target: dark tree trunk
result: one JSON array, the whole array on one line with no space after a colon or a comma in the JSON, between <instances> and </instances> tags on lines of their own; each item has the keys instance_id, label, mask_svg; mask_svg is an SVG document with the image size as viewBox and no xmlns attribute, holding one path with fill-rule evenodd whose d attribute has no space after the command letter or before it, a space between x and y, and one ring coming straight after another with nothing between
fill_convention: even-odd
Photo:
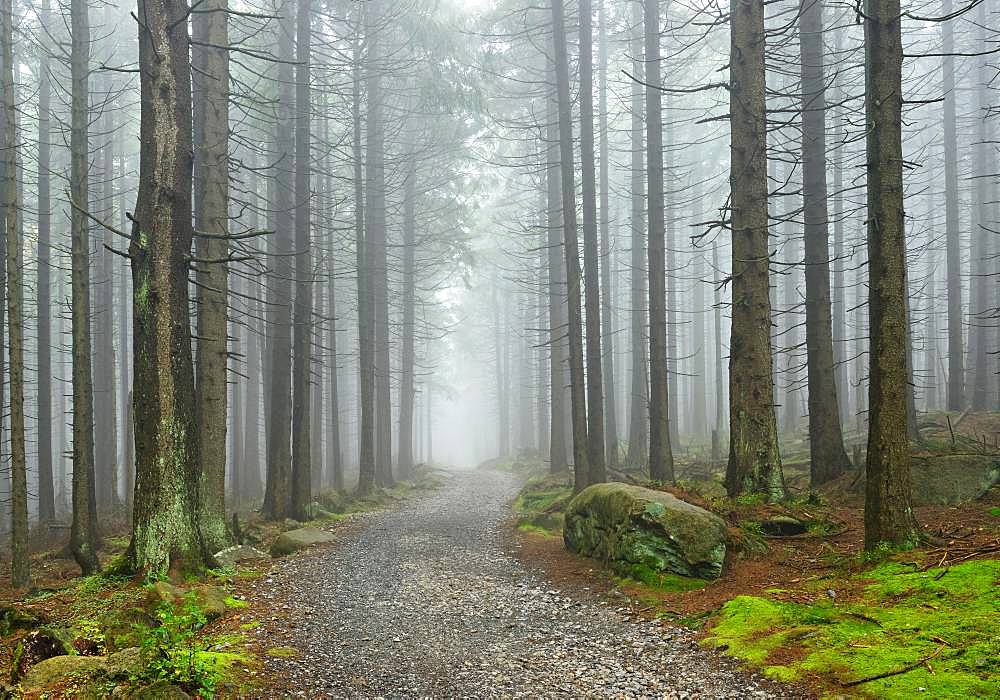
<instances>
[{"instance_id":1,"label":"dark tree trunk","mask_svg":"<svg viewBox=\"0 0 1000 700\"><path fill-rule=\"evenodd\" d=\"M89 203L89 105L88 101L90 36L88 7L85 0L74 0L71 10L71 75L73 88L71 94L71 166L70 193L72 209L71 219L72 351L73 396L73 449L71 551L84 576L98 570L95 470L94 419L90 315L89 223L83 209Z\"/></svg>"},{"instance_id":2,"label":"dark tree trunk","mask_svg":"<svg viewBox=\"0 0 1000 700\"><path fill-rule=\"evenodd\" d=\"M732 296L732 318L730 348L730 445L726 481L727 492L733 497L745 493L761 493L771 500L784 498L785 489L777 440L772 373L772 351L770 341L771 305L769 297L766 126L765 101L765 41L763 0L734 3L731 18L730 90L731 162Z\"/></svg>"},{"instance_id":3,"label":"dark tree trunk","mask_svg":"<svg viewBox=\"0 0 1000 700\"><path fill-rule=\"evenodd\" d=\"M563 246L566 263L567 323L566 331L568 335L574 469L574 491L581 491L589 483L587 420L583 355L583 333L580 303L580 269L575 198L575 183L568 58L562 0L551 0L553 27L554 55L557 88L562 202Z\"/></svg>"},{"instance_id":4,"label":"dark tree trunk","mask_svg":"<svg viewBox=\"0 0 1000 700\"><path fill-rule=\"evenodd\" d=\"M198 436L200 475L198 512L199 526L204 543L210 552L217 552L229 544L225 507L225 482L227 427L227 380L228 346L227 340L228 268L222 261L229 256L229 161L228 157L229 107L228 0L207 0L192 17L192 78L194 98L194 182L197 271L197 310L196 421Z\"/></svg>"},{"instance_id":5,"label":"dark tree trunk","mask_svg":"<svg viewBox=\"0 0 1000 700\"><path fill-rule=\"evenodd\" d=\"M139 52L141 105L139 190L129 251L133 273L135 421L144 428L136 433L136 480L131 542L125 558L131 569L155 577L176 570L201 568L210 559L201 540L197 516L199 469L189 311L188 274L193 235L191 202L192 178L191 97L187 3L170 0L139 0Z\"/></svg>"},{"instance_id":6,"label":"dark tree trunk","mask_svg":"<svg viewBox=\"0 0 1000 700\"><path fill-rule=\"evenodd\" d=\"M415 264L416 232L415 210L417 167L412 154L404 186L403 237L403 280L402 301L403 307L400 406L398 440L398 472L401 479L410 478L413 467L413 428L415 389L414 385L415 345Z\"/></svg>"},{"instance_id":7,"label":"dark tree trunk","mask_svg":"<svg viewBox=\"0 0 1000 700\"><path fill-rule=\"evenodd\" d=\"M634 467L646 467L648 458L649 397L646 305L647 301L646 270L644 154L643 88L637 81L631 85L631 113L630 224L631 228L630 279L630 397L627 464ZM635 1L632 5L630 47L633 75L640 80L644 80L643 43L643 12L641 4Z\"/></svg>"},{"instance_id":8,"label":"dark tree trunk","mask_svg":"<svg viewBox=\"0 0 1000 700\"><path fill-rule=\"evenodd\" d=\"M294 122L294 81L292 66L295 62L294 50L295 16L289 7L279 7L275 11L282 18L276 25L279 63L278 70L279 94L274 136L275 152L272 157L276 165L272 174L273 201L269 203L274 210L274 232L271 241L273 255L269 262L273 273L268 281L270 296L270 329L268 335L268 411L266 490L262 512L269 519L282 519L292 515L291 391L293 297L294 217L296 194L294 190L294 130L288 127Z\"/></svg>"},{"instance_id":9,"label":"dark tree trunk","mask_svg":"<svg viewBox=\"0 0 1000 700\"><path fill-rule=\"evenodd\" d=\"M658 88L660 84L660 30L659 0L646 0L644 21L645 29L647 169L649 311L649 369L650 384L649 475L655 481L674 482L674 465L670 440L667 350L667 327L665 276L665 229L661 92Z\"/></svg>"},{"instance_id":10,"label":"dark tree trunk","mask_svg":"<svg viewBox=\"0 0 1000 700\"><path fill-rule=\"evenodd\" d=\"M310 0L298 0L295 81L296 94L295 105L295 293L293 316L294 321L291 504L291 516L301 521L309 518L308 509L312 499L311 414L311 399L310 395L313 323L313 277L310 228L311 224L311 196L310 159L311 126L310 61L311 47Z\"/></svg>"},{"instance_id":11,"label":"dark tree trunk","mask_svg":"<svg viewBox=\"0 0 1000 700\"><path fill-rule=\"evenodd\" d=\"M586 334L587 437L588 484L605 482L605 442L603 368L604 360L601 347L601 309L598 234L597 190L594 141L593 74L593 28L591 0L580 0L580 86L582 197L583 213Z\"/></svg>"},{"instance_id":12,"label":"dark tree trunk","mask_svg":"<svg viewBox=\"0 0 1000 700\"><path fill-rule=\"evenodd\" d=\"M802 123L802 142L806 307L806 329L810 458L810 480L814 487L838 477L850 464L844 448L837 389L835 378L830 295L826 161L825 83L823 49L823 2L819 0L800 0L800 40L803 102Z\"/></svg>"},{"instance_id":13,"label":"dark tree trunk","mask_svg":"<svg viewBox=\"0 0 1000 700\"><path fill-rule=\"evenodd\" d=\"M866 0L865 11L868 225L870 343L869 362L869 425L865 511L865 548L871 550L883 542L902 544L913 540L917 528L911 504L910 456L906 430L907 341L906 288L901 129L902 87L902 51L899 0Z\"/></svg>"},{"instance_id":14,"label":"dark tree trunk","mask_svg":"<svg viewBox=\"0 0 1000 700\"><path fill-rule=\"evenodd\" d=\"M41 523L53 522L56 515L53 477L52 412L51 315L51 209L50 186L51 154L50 105L51 95L49 54L43 51L40 59L38 105L38 263L36 296L38 401L37 408L38 494L38 515ZM50 18L50 0L42 0L39 20L43 28L48 29Z\"/></svg>"}]
</instances>

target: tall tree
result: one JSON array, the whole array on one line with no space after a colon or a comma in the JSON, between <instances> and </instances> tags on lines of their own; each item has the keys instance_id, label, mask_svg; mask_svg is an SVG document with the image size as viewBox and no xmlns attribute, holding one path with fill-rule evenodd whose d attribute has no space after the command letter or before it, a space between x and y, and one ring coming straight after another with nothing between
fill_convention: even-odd
<instances>
[{"instance_id":1,"label":"tall tree","mask_svg":"<svg viewBox=\"0 0 1000 700\"><path fill-rule=\"evenodd\" d=\"M907 342L905 233L903 199L901 115L902 103L902 50L900 0L867 0L865 6L866 124L869 282L868 305L870 318L869 415L865 511L865 548L871 550L883 542L902 544L914 539L917 527L911 504L910 455L906 429Z\"/></svg>"},{"instance_id":2,"label":"tall tree","mask_svg":"<svg viewBox=\"0 0 1000 700\"><path fill-rule=\"evenodd\" d=\"M595 164L593 85L593 16L591 0L579 0L580 48L580 84L582 197L583 211L586 332L586 355L588 463L588 484L605 482L605 455L604 392L602 367L604 360L601 350L601 307L599 269L597 191Z\"/></svg>"},{"instance_id":3,"label":"tall tree","mask_svg":"<svg viewBox=\"0 0 1000 700\"><path fill-rule=\"evenodd\" d=\"M606 0L598 0L599 46L599 96L600 180L600 227L602 263L601 268L601 284L602 302L601 325L603 333L603 376L605 387L605 453L608 464L613 467L617 466L619 446L615 372L615 332L613 326L613 301L612 270L615 260L610 231L610 161L608 111L608 42Z\"/></svg>"},{"instance_id":4,"label":"tall tree","mask_svg":"<svg viewBox=\"0 0 1000 700\"><path fill-rule=\"evenodd\" d=\"M228 352L227 333L229 230L229 160L228 156L229 110L228 0L207 0L192 17L192 84L194 96L193 126L194 130L194 219L196 230L197 325L196 404L200 474L198 513L200 531L206 546L213 552L223 549L229 542L225 513L225 481L227 430L227 374Z\"/></svg>"},{"instance_id":5,"label":"tall tree","mask_svg":"<svg viewBox=\"0 0 1000 700\"><path fill-rule=\"evenodd\" d=\"M769 295L766 124L765 95L765 41L763 0L750 0L733 4L731 11L730 95L731 157L732 305L730 352L730 446L725 485L730 496L746 493L761 493L771 500L783 499L785 490L778 447L772 380L772 351L770 343L771 307Z\"/></svg>"},{"instance_id":6,"label":"tall tree","mask_svg":"<svg viewBox=\"0 0 1000 700\"><path fill-rule=\"evenodd\" d=\"M823 0L801 0L799 17L802 91L802 144L806 309L806 330L811 484L818 485L837 477L850 465L844 446L834 365L830 289L827 193L826 108L823 44Z\"/></svg>"},{"instance_id":7,"label":"tall tree","mask_svg":"<svg viewBox=\"0 0 1000 700\"><path fill-rule=\"evenodd\" d=\"M956 128L955 49L953 21L941 22L942 43L943 139L945 170L945 214L948 359L947 410L958 411L965 407L965 378L962 313L961 254L958 190L958 146ZM950 16L953 11L953 0L942 0L942 16Z\"/></svg>"},{"instance_id":8,"label":"tall tree","mask_svg":"<svg viewBox=\"0 0 1000 700\"><path fill-rule=\"evenodd\" d=\"M71 164L70 193L72 209L71 216L71 272L72 322L73 430L72 519L70 546L74 558L86 576L98 569L93 390L91 356L89 236L89 223L84 210L89 201L89 106L90 42L89 9L86 0L73 0L71 7Z\"/></svg>"},{"instance_id":9,"label":"tall tree","mask_svg":"<svg viewBox=\"0 0 1000 700\"><path fill-rule=\"evenodd\" d=\"M36 424L38 459L38 516L42 523L53 522L56 514L53 475L53 455L52 432L53 420L52 395L51 328L51 206L50 183L51 159L51 88L50 61L48 52L43 51L39 60L38 91L38 208L37 219L38 241L38 261L36 295L38 400ZM50 19L50 1L42 0L39 18L43 31L48 31Z\"/></svg>"},{"instance_id":10,"label":"tall tree","mask_svg":"<svg viewBox=\"0 0 1000 700\"><path fill-rule=\"evenodd\" d=\"M649 376L650 380L649 409L650 420L649 439L649 472L652 479L662 481L674 481L674 465L670 440L667 351L667 322L665 276L665 224L663 158L662 97L659 87L661 77L660 54L660 0L646 0L644 20L645 31L647 168L649 313Z\"/></svg>"},{"instance_id":11,"label":"tall tree","mask_svg":"<svg viewBox=\"0 0 1000 700\"><path fill-rule=\"evenodd\" d=\"M278 68L279 95L277 102L277 118L274 125L274 171L271 178L274 196L270 206L274 211L274 233L271 239L273 255L271 265L273 272L269 280L271 322L268 335L269 367L269 380L267 448L267 464L265 498L262 510L266 517L280 519L291 515L292 503L291 405L292 379L292 342L294 258L294 222L296 193L294 189L294 131L288 127L294 120L293 106L295 85L293 78L295 22L292 0L277 0L276 12L281 18L276 24L279 63Z\"/></svg>"},{"instance_id":12,"label":"tall tree","mask_svg":"<svg viewBox=\"0 0 1000 700\"><path fill-rule=\"evenodd\" d=\"M644 154L643 89L639 81L644 80L645 72L642 58L644 43L642 3L633 2L631 13L632 28L629 41L633 75L636 79L631 86L630 165L630 223L631 231L630 248L630 372L628 450L626 461L633 466L646 466L648 457L649 394L647 349L646 282L646 270Z\"/></svg>"},{"instance_id":13,"label":"tall tree","mask_svg":"<svg viewBox=\"0 0 1000 700\"><path fill-rule=\"evenodd\" d=\"M138 11L140 90L140 158L139 187L129 250L133 276L135 423L144 427L136 433L136 480L131 541L125 557L130 569L152 576L202 567L209 559L200 536L197 514L199 471L189 304L188 275L193 236L192 211L191 73L189 56L188 5L182 0L139 0Z\"/></svg>"},{"instance_id":14,"label":"tall tree","mask_svg":"<svg viewBox=\"0 0 1000 700\"><path fill-rule=\"evenodd\" d=\"M13 9L11 0L5 0L0 10L0 41L2 45L3 127L3 191L8 337L8 368L10 384L10 432L11 506L11 561L12 565L11 584L16 587L27 586L30 580L30 563L28 549L28 515L27 470L25 446L23 296L23 244L19 222L16 103L14 71L13 30Z\"/></svg>"},{"instance_id":15,"label":"tall tree","mask_svg":"<svg viewBox=\"0 0 1000 700\"><path fill-rule=\"evenodd\" d=\"M587 419L583 354L583 324L580 305L580 268L575 197L575 180L568 55L563 4L562 0L551 0L555 67L557 92L562 202L563 246L566 264L567 326L569 353L571 414L574 466L574 490L579 491L586 487L589 481Z\"/></svg>"},{"instance_id":16,"label":"tall tree","mask_svg":"<svg viewBox=\"0 0 1000 700\"><path fill-rule=\"evenodd\" d=\"M308 520L308 508L312 499L311 490L312 477L310 396L313 331L313 268L311 250L311 100L311 35L310 0L298 0L296 22L295 115L295 277L293 368L292 455L291 516L299 520Z\"/></svg>"},{"instance_id":17,"label":"tall tree","mask_svg":"<svg viewBox=\"0 0 1000 700\"><path fill-rule=\"evenodd\" d=\"M417 172L415 156L410 154L404 184L403 209L403 278L402 301L403 306L400 403L397 458L400 478L406 479L410 477L413 466L413 432L415 389L414 383L415 347L415 295L416 291L415 272L416 230L416 186Z\"/></svg>"}]
</instances>

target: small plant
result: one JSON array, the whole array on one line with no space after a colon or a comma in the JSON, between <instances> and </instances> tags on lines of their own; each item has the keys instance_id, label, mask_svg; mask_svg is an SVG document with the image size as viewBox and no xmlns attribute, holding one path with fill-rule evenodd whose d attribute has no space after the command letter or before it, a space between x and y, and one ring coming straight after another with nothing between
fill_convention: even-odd
<instances>
[{"instance_id":1,"label":"small plant","mask_svg":"<svg viewBox=\"0 0 1000 700\"><path fill-rule=\"evenodd\" d=\"M149 659L145 672L146 680L156 681L162 680L185 687L207 697L212 697L218 679L217 668L204 657L205 644L197 638L197 633L207 622L206 615L199 605L195 593L189 592L184 595L178 603L161 602L154 614L159 623L156 627L137 626L140 636L140 647L145 658Z\"/></svg>"}]
</instances>

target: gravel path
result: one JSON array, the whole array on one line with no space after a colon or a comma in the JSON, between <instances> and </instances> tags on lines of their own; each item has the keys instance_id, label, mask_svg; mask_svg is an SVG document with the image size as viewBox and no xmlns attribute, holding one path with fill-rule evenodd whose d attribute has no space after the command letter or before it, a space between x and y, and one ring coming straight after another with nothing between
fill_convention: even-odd
<instances>
[{"instance_id":1,"label":"gravel path","mask_svg":"<svg viewBox=\"0 0 1000 700\"><path fill-rule=\"evenodd\" d=\"M502 525L519 484L518 477L491 471L454 472L444 487L404 503L398 509L366 515L340 545L284 560L259 584L252 597L274 610L272 623L258 630L264 647L294 646L299 653L292 658L269 658L264 673L300 697L386 696L746 698L793 697L698 647L690 631L640 619L612 602L573 599L557 592L503 550Z\"/></svg>"}]
</instances>

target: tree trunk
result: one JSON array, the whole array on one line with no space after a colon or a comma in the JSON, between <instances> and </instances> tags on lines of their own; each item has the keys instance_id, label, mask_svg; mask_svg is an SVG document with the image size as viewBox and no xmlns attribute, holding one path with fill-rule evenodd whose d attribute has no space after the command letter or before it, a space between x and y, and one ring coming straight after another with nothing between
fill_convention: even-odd
<instances>
[{"instance_id":1,"label":"tree trunk","mask_svg":"<svg viewBox=\"0 0 1000 700\"><path fill-rule=\"evenodd\" d=\"M547 209L546 218L548 278L548 313L550 360L550 439L549 452L550 470L553 474L569 468L569 448L566 429L566 386L565 377L568 358L568 340L566 332L565 269L565 257L562 253L561 175L558 151L558 102L550 90L550 96L546 101L546 161L545 165ZM555 78L554 63L549 72L550 77Z\"/></svg>"},{"instance_id":2,"label":"tree trunk","mask_svg":"<svg viewBox=\"0 0 1000 700\"><path fill-rule=\"evenodd\" d=\"M271 327L268 336L269 363L267 454L266 488L262 512L268 519L282 519L292 515L292 465L291 440L292 344L293 296L292 283L295 273L292 262L294 255L294 218L296 197L293 168L294 156L293 130L288 127L293 121L294 84L293 79L295 17L290 7L291 0L275 0L284 3L275 10L282 18L277 22L278 77L280 89L277 105L278 116L275 126L272 184L274 197L270 205L274 210L274 233L271 239L273 254L270 263L273 273L269 282Z\"/></svg>"},{"instance_id":3,"label":"tree trunk","mask_svg":"<svg viewBox=\"0 0 1000 700\"><path fill-rule=\"evenodd\" d=\"M19 208L17 178L17 138L13 40L13 12L11 2L5 1L0 10L0 39L2 43L3 87L3 137L4 141L3 198L5 217L5 245L10 396L11 496L11 560L12 566L11 583L15 588L26 586L30 583L30 562L28 548L28 504L25 441L24 388L23 285L23 245L19 223Z\"/></svg>"},{"instance_id":4,"label":"tree trunk","mask_svg":"<svg viewBox=\"0 0 1000 700\"><path fill-rule=\"evenodd\" d=\"M730 207L732 238L732 315L730 349L730 445L726 479L727 492L733 497L745 493L761 493L771 500L783 499L785 491L777 440L772 373L772 352L770 343L771 305L769 298L766 125L765 102L765 42L763 0L733 4L731 18L730 96L731 144Z\"/></svg>"},{"instance_id":5,"label":"tree trunk","mask_svg":"<svg viewBox=\"0 0 1000 700\"><path fill-rule=\"evenodd\" d=\"M38 517L42 524L54 522L56 516L53 474L53 456L52 433L53 420L52 403L51 322L51 209L50 186L51 154L50 106L51 94L49 54L43 50L40 57L38 105L38 262L36 295L38 404L37 409L38 489ZM48 30L50 19L50 1L42 0L39 20L44 30Z\"/></svg>"},{"instance_id":6,"label":"tree trunk","mask_svg":"<svg viewBox=\"0 0 1000 700\"><path fill-rule=\"evenodd\" d=\"M360 423L359 428L359 478L358 493L364 495L371 491L375 483L374 412L374 354L372 328L371 272L368 266L369 248L365 210L365 184L362 154L361 88L362 66L362 43L361 36L364 19L365 5L359 2L357 10L358 16L354 41L354 57L352 95L353 140L352 145L355 210L355 229L358 300L359 376ZM377 70L372 64L374 46L369 45L364 68L365 72L372 73Z\"/></svg>"},{"instance_id":7,"label":"tree trunk","mask_svg":"<svg viewBox=\"0 0 1000 700\"><path fill-rule=\"evenodd\" d=\"M947 288L948 369L947 407L948 411L959 411L965 408L965 377L963 336L961 265L961 243L959 225L958 170L958 156L954 53L955 49L953 21L941 22L942 36L942 88L944 100L943 125L945 176L945 224ZM953 0L942 0L942 15L947 16L953 12Z\"/></svg>"},{"instance_id":8,"label":"tree trunk","mask_svg":"<svg viewBox=\"0 0 1000 700\"><path fill-rule=\"evenodd\" d=\"M295 274L293 369L292 458L291 489L292 493L291 516L301 521L309 518L308 509L312 499L311 414L311 372L313 321L313 277L310 230L311 222L311 179L310 175L311 111L310 64L311 45L310 0L297 0L297 27L295 83Z\"/></svg>"},{"instance_id":9,"label":"tree trunk","mask_svg":"<svg viewBox=\"0 0 1000 700\"><path fill-rule=\"evenodd\" d=\"M599 265L597 192L594 141L593 76L593 28L591 0L580 0L580 84L582 199L583 208L586 344L587 438L588 484L605 482L605 442L603 370L604 359L601 348L601 306Z\"/></svg>"},{"instance_id":10,"label":"tree trunk","mask_svg":"<svg viewBox=\"0 0 1000 700\"><path fill-rule=\"evenodd\" d=\"M574 466L574 491L580 491L589 484L587 420L583 355L583 333L580 302L580 269L575 198L575 183L568 58L562 0L551 0L553 27L554 55L557 89L562 202L563 244L566 264L567 300L568 313L567 326L569 351L570 393Z\"/></svg>"},{"instance_id":11,"label":"tree trunk","mask_svg":"<svg viewBox=\"0 0 1000 700\"><path fill-rule=\"evenodd\" d=\"M660 30L659 0L646 0L644 21L645 31L647 168L649 313L649 372L650 382L649 474L654 481L674 482L674 466L670 438L668 384L665 271L665 229L661 93L659 89L660 81Z\"/></svg>"},{"instance_id":12,"label":"tree trunk","mask_svg":"<svg viewBox=\"0 0 1000 700\"><path fill-rule=\"evenodd\" d=\"M630 194L631 208L630 219L631 233L630 274L630 358L630 397L627 463L634 467L646 467L648 458L649 397L646 305L647 301L646 276L645 208L643 109L643 89L638 82L633 82L631 89L631 135ZM641 3L633 2L632 6L630 46L633 75L643 81L645 73L643 58L643 12Z\"/></svg>"},{"instance_id":13,"label":"tree trunk","mask_svg":"<svg viewBox=\"0 0 1000 700\"><path fill-rule=\"evenodd\" d=\"M416 233L415 208L417 171L415 157L411 153L404 185L403 220L403 278L402 301L403 308L400 403L398 439L398 470L401 479L409 479L413 468L413 428L415 389L414 384L415 346L415 259Z\"/></svg>"},{"instance_id":14,"label":"tree trunk","mask_svg":"<svg viewBox=\"0 0 1000 700\"><path fill-rule=\"evenodd\" d=\"M227 427L227 380L228 346L227 340L228 268L222 261L229 256L229 161L228 157L229 111L228 0L207 0L192 17L192 76L194 96L194 155L196 251L197 309L196 422L198 433L200 475L198 512L199 526L204 543L210 552L217 552L229 544L225 507L225 482Z\"/></svg>"},{"instance_id":15,"label":"tree trunk","mask_svg":"<svg viewBox=\"0 0 1000 700\"><path fill-rule=\"evenodd\" d=\"M606 0L598 0L599 30L599 111L600 159L600 225L602 262L601 271L602 310L601 325L603 332L603 376L605 388L605 454L609 466L617 468L619 460L619 446L616 392L615 361L616 356L613 302L612 270L615 262L610 230L610 169L607 72L608 68L608 46Z\"/></svg>"},{"instance_id":16,"label":"tree trunk","mask_svg":"<svg viewBox=\"0 0 1000 700\"><path fill-rule=\"evenodd\" d=\"M70 550L85 576L98 570L94 424L90 312L89 223L81 207L86 207L89 201L89 56L90 46L89 9L85 0L74 0L71 10L71 75L72 81L71 104L71 255L72 313L73 437L72 511Z\"/></svg>"},{"instance_id":17,"label":"tree trunk","mask_svg":"<svg viewBox=\"0 0 1000 700\"><path fill-rule=\"evenodd\" d=\"M910 456L906 430L907 415L906 396L907 372L906 345L907 324L901 128L902 86L902 53L899 0L866 0L865 11L868 225L870 343L869 362L869 427L865 511L865 548L871 550L883 542L902 544L915 538L916 524L911 504Z\"/></svg>"},{"instance_id":18,"label":"tree trunk","mask_svg":"<svg viewBox=\"0 0 1000 700\"><path fill-rule=\"evenodd\" d=\"M811 486L816 486L838 477L850 464L844 448L837 389L835 377L830 293L826 161L826 108L823 45L823 2L819 0L800 0L800 40L803 102L802 109L802 141L806 309L806 328Z\"/></svg>"},{"instance_id":19,"label":"tree trunk","mask_svg":"<svg viewBox=\"0 0 1000 700\"><path fill-rule=\"evenodd\" d=\"M139 52L141 103L139 190L129 251L133 273L135 421L144 428L136 434L136 482L131 544L125 557L132 570L151 576L201 567L210 560L200 537L197 514L199 471L189 309L188 274L193 235L191 203L192 180L191 97L187 4L173 0L139 0Z\"/></svg>"}]
</instances>

